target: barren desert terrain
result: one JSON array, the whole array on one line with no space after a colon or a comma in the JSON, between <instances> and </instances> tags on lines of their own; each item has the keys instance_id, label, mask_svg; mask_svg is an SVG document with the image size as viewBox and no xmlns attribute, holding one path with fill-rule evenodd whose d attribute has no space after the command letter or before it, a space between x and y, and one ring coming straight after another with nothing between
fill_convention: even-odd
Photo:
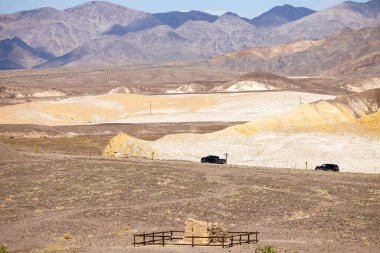
<instances>
[{"instance_id":1,"label":"barren desert terrain","mask_svg":"<svg viewBox=\"0 0 380 253\"><path fill-rule=\"evenodd\" d=\"M222 222L232 231L243 230L260 232L260 244L270 244L281 250L296 250L300 252L376 252L380 250L379 239L380 220L378 214L380 203L379 187L380 175L322 172L288 169L269 169L254 167L223 165L203 165L191 162L169 161L155 161L144 159L105 159L98 156L42 153L24 153L24 158L11 161L1 161L0 193L0 241L6 243L12 252L94 252L221 252L220 248L157 247L131 246L133 233L175 229L183 229L184 221L189 217L210 221ZM245 245L223 250L227 252L253 252L258 245Z\"/></svg>"},{"instance_id":2,"label":"barren desert terrain","mask_svg":"<svg viewBox=\"0 0 380 253\"><path fill-rule=\"evenodd\" d=\"M177 2L181 5L194 4L194 11L181 11L171 2L169 7L177 10L153 13L167 1L133 1L153 8L141 10L122 5L122 1L49 1L49 6L42 0L28 3L31 10L26 10L15 1L0 6L0 253L235 253L328 253L332 252L373 253L380 251L380 1L304 1L304 7L290 6L297 1L280 0L277 7L268 1L234 1L223 7L226 1L200 1L211 10L238 8L219 15L202 11L197 1ZM133 245L134 234L179 230L210 247L192 247L188 245ZM258 232L258 242L224 248L213 245L215 241L232 242L229 232ZM249 10L261 14L256 17L241 16ZM202 235L224 235L217 238L198 238ZM321 171L328 163L335 171ZM192 239L187 237L175 239L182 243ZM173 242L161 232L162 241ZM17 12L10 12L8 6L17 7ZM273 246L273 251L259 249ZM206 156L215 157L214 161L207 160ZM184 224L204 224L199 227Z\"/></svg>"}]
</instances>

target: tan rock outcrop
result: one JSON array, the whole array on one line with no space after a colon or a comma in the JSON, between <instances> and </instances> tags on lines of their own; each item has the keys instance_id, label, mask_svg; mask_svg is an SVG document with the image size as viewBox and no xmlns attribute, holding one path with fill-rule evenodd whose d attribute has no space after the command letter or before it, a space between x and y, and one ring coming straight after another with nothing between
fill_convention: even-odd
<instances>
[{"instance_id":1,"label":"tan rock outcrop","mask_svg":"<svg viewBox=\"0 0 380 253\"><path fill-rule=\"evenodd\" d=\"M228 232L224 225L224 224L201 221L189 218L185 223L185 237L184 242L192 244L192 236L197 237L226 237L225 242L227 242ZM194 238L194 244L200 244L205 245L212 244L220 243L224 242L222 238Z\"/></svg>"}]
</instances>

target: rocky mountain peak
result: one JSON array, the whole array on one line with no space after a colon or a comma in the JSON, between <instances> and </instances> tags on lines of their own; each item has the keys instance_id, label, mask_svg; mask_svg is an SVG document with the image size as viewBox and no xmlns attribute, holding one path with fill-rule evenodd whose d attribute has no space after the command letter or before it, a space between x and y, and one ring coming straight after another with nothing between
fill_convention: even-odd
<instances>
[{"instance_id":1,"label":"rocky mountain peak","mask_svg":"<svg viewBox=\"0 0 380 253\"><path fill-rule=\"evenodd\" d=\"M69 8L66 10L71 9L103 9L101 8L110 9L127 9L129 8L120 5L104 1L90 1L88 2L87 2L71 8Z\"/></svg>"},{"instance_id":2,"label":"rocky mountain peak","mask_svg":"<svg viewBox=\"0 0 380 253\"><path fill-rule=\"evenodd\" d=\"M236 18L240 18L240 16L235 13L231 12L227 12L223 14L219 17L222 18L231 17Z\"/></svg>"},{"instance_id":3,"label":"rocky mountain peak","mask_svg":"<svg viewBox=\"0 0 380 253\"><path fill-rule=\"evenodd\" d=\"M252 19L251 22L254 25L258 27L263 27L278 26L290 22L300 19L309 15L315 13L315 11L307 8L301 7L294 7L288 4L281 6L277 6L257 17Z\"/></svg>"},{"instance_id":4,"label":"rocky mountain peak","mask_svg":"<svg viewBox=\"0 0 380 253\"><path fill-rule=\"evenodd\" d=\"M235 13L229 12L227 12L225 13L219 17L220 18L216 21L219 25L220 24L231 26L231 25L236 26L241 26L248 27L253 26L247 22L247 19L242 18L238 15Z\"/></svg>"}]
</instances>

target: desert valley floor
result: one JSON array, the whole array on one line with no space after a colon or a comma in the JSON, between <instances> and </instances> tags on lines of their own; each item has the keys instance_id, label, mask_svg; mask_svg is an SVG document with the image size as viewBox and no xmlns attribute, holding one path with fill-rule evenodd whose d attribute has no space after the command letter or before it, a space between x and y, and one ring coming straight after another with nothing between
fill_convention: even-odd
<instances>
[{"instance_id":1,"label":"desert valley floor","mask_svg":"<svg viewBox=\"0 0 380 253\"><path fill-rule=\"evenodd\" d=\"M11 252L219 252L221 248L161 247L132 247L133 234L171 229L182 230L188 218L223 223L231 231L260 231L259 244L244 245L222 250L228 252L252 252L261 245L271 245L282 252L376 252L380 250L380 219L378 212L380 205L380 115L379 111L380 95L376 78L361 79L352 83L334 78L321 77L285 78L268 74L254 73L234 78L224 76L225 80L199 84L157 84L156 94L120 87L103 87L94 94L87 94L87 88L71 94L62 93L66 85L53 90L43 87L30 89L18 88L19 80L31 77L20 71L20 76L8 81L15 87L2 89L0 113L0 244L5 243ZM218 155L224 158L228 154L227 165L200 164L201 156ZM315 166L326 163L339 164L340 173L314 171Z\"/></svg>"},{"instance_id":2,"label":"desert valley floor","mask_svg":"<svg viewBox=\"0 0 380 253\"><path fill-rule=\"evenodd\" d=\"M3 0L0 4L0 253L215 253L220 252L243 253L380 253L380 0L333 0L220 1L122 0L90 1ZM133 245L135 235L143 233L143 237L161 245ZM175 230L173 238L161 231ZM215 241L222 244L235 247L216 247ZM187 245L167 245L174 242Z\"/></svg>"},{"instance_id":3,"label":"desert valley floor","mask_svg":"<svg viewBox=\"0 0 380 253\"><path fill-rule=\"evenodd\" d=\"M281 251L290 250L301 252L374 252L380 251L379 236L380 180L378 162L380 144L377 133L377 113L354 117L350 112L360 110L348 102L336 103L336 96L292 91L145 96L129 94L110 94L16 104L0 107L2 143L0 167L0 242L6 243L12 252L221 252L220 248L132 246L134 233L174 229L182 229L187 218L221 222L231 230L259 231L260 243L225 249L226 252L253 252L259 245L272 245ZM229 153L228 165L206 165L199 162L200 156L211 154L223 155L225 151ZM313 167L325 161L336 162L342 167L339 173L314 171ZM150 100L154 106L151 115L149 111ZM364 93L365 98L378 95ZM26 109L30 118L22 117ZM186 117L192 122L181 122Z\"/></svg>"},{"instance_id":4,"label":"desert valley floor","mask_svg":"<svg viewBox=\"0 0 380 253\"><path fill-rule=\"evenodd\" d=\"M222 222L231 230L259 231L260 245L274 245L277 249L304 252L376 252L380 250L379 239L380 220L378 213L380 206L379 175L363 174L316 172L311 170L277 169L224 165L204 165L192 162L170 161L154 161L146 159L131 159L123 160L105 159L98 156L68 155L61 150L56 153L39 153L23 152L23 158L17 158L11 153L7 153L14 161L1 161L0 194L0 241L6 243L12 252L88 252L253 252L257 244L238 246L229 249L207 248L145 246L135 247L131 246L133 233L183 228L185 220L189 217L204 220ZM73 138L69 144L76 145Z\"/></svg>"}]
</instances>

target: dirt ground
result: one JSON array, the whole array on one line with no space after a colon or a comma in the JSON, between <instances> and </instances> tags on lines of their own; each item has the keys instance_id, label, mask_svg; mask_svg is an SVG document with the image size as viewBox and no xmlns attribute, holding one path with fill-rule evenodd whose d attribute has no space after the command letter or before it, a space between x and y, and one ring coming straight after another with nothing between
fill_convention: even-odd
<instances>
[{"instance_id":1,"label":"dirt ground","mask_svg":"<svg viewBox=\"0 0 380 253\"><path fill-rule=\"evenodd\" d=\"M27 124L0 124L0 138L8 139L9 138L19 138L23 139L28 138L32 138L39 139L47 137L58 138L74 138L84 136L89 136L90 139L96 139L96 137L108 136L108 140L119 133L122 132L135 137L146 140L155 140L169 134L188 133L208 133L218 131L230 126L246 123L237 121L235 122L211 122L192 122L170 123L138 123L134 124L130 123L106 124L82 125L54 126L33 125ZM86 139L87 137L82 138Z\"/></svg>"},{"instance_id":2,"label":"dirt ground","mask_svg":"<svg viewBox=\"0 0 380 253\"><path fill-rule=\"evenodd\" d=\"M10 105L35 101L48 100L55 100L86 95L103 94L108 93L112 88L126 86L134 93L147 95L158 94L166 94L168 90L175 90L180 86L186 84L197 84L203 87L208 92L213 93L212 89L247 73L239 71L232 71L210 67L208 68L200 67L196 64L188 63L174 63L171 64L119 65L91 68L78 68L38 69L6 70L0 71L0 106ZM324 94L344 94L348 91L342 87L347 82L346 77L331 77L322 76L318 77L298 78L292 78L292 80L298 87L298 91L319 93ZM50 89L56 89L66 94L66 97L35 98L30 96L26 97L19 97L15 98L15 94L31 94L48 90ZM202 93L205 91L197 91Z\"/></svg>"},{"instance_id":3,"label":"dirt ground","mask_svg":"<svg viewBox=\"0 0 380 253\"><path fill-rule=\"evenodd\" d=\"M29 69L21 70L6 70L0 71L0 88L5 87L15 89L20 92L31 92L40 91L52 88L56 88L61 90L70 95L101 94L107 93L113 88L121 86L126 86L134 92L142 94L159 94L169 89L175 89L179 86L186 83L194 82L210 87L217 85L230 80L242 74L242 72L231 71L216 69L204 69L191 64L180 64L176 64L114 65L105 67L87 68L66 68L33 70ZM0 104L8 104L14 102L12 99L0 99Z\"/></svg>"},{"instance_id":4,"label":"dirt ground","mask_svg":"<svg viewBox=\"0 0 380 253\"><path fill-rule=\"evenodd\" d=\"M114 136L121 132L126 133L131 136L146 140L156 140L168 134L189 133L196 133L200 134L218 131L230 126L245 123L243 122L214 122L210 124L207 122L189 122L185 123L173 123L129 124L109 124L87 125L65 126L18 125L4 125L0 124L0 141L20 152L43 153L53 153L77 155L89 155L100 156L103 149Z\"/></svg>"},{"instance_id":5,"label":"dirt ground","mask_svg":"<svg viewBox=\"0 0 380 253\"><path fill-rule=\"evenodd\" d=\"M96 156L63 154L59 152L54 154L43 151L36 153L24 152L29 161L0 161L0 244L5 243L11 252L201 252L253 252L258 245L237 246L229 249L209 248L132 246L133 233L147 232L172 229L183 229L185 220L190 217L202 220L224 223L231 231L260 231L259 243L272 245L282 252L289 250L301 252L380 252L380 175L307 171L283 169L271 169L222 165L207 165L198 163L171 161L158 161L135 159L111 160Z\"/></svg>"}]
</instances>

